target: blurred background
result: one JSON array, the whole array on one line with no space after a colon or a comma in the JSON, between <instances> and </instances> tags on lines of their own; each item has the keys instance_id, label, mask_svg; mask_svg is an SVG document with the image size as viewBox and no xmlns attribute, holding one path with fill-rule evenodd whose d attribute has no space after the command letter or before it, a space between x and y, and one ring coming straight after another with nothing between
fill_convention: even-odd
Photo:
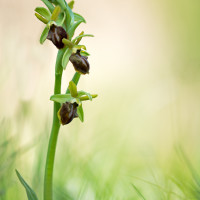
<instances>
[{"instance_id":1,"label":"blurred background","mask_svg":"<svg viewBox=\"0 0 200 200\"><path fill-rule=\"evenodd\" d=\"M200 0L126 0L122 1L114 0L107 1L77 0L75 4L74 11L85 17L87 24L83 24L77 29L76 36L83 30L87 33L94 34L96 38L84 38L82 42L90 53L89 61L91 66L90 74L82 76L77 89L99 94L98 98L91 102L84 102L85 120L83 124L76 118L69 126L62 127L59 137L56 155L54 177L54 194L56 200L68 199L72 200L127 200L131 199L164 200L200 199L200 180L199 176L200 158L199 154L200 138L200 80ZM57 50L48 40L42 47L39 43L39 38L44 25L35 18L34 13L35 6L44 6L40 0L28 1L0 0L1 5L0 20L0 124L0 200L26 199L25 191L17 179L14 169L17 169L36 192L39 198L42 199L43 178L47 147L52 117L52 103L49 99L53 92L54 78L54 66ZM73 66L69 65L63 75L63 93L74 73Z\"/></svg>"}]
</instances>

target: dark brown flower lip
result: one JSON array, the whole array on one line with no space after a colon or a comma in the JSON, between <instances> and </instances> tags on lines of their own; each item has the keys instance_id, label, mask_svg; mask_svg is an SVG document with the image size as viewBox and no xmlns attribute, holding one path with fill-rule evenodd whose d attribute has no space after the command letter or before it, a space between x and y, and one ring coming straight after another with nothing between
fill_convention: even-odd
<instances>
[{"instance_id":1,"label":"dark brown flower lip","mask_svg":"<svg viewBox=\"0 0 200 200\"><path fill-rule=\"evenodd\" d=\"M83 56L80 54L80 50L77 50L77 52L72 54L69 59L73 65L76 71L81 73L82 74L89 74L89 71L90 67L89 63L87 59L89 58L85 56Z\"/></svg>"},{"instance_id":2,"label":"dark brown flower lip","mask_svg":"<svg viewBox=\"0 0 200 200\"><path fill-rule=\"evenodd\" d=\"M57 26L53 24L50 28L47 38L48 39L52 41L55 46L59 49L65 48L64 47L64 43L63 45L62 39L64 38L68 39L68 36L64 28L60 26Z\"/></svg>"},{"instance_id":3,"label":"dark brown flower lip","mask_svg":"<svg viewBox=\"0 0 200 200\"><path fill-rule=\"evenodd\" d=\"M65 102L67 103L63 103L60 109L58 114L59 114L60 121L62 125L65 125L70 123L74 118L78 117L77 113L77 109L78 105L77 103L73 103Z\"/></svg>"}]
</instances>

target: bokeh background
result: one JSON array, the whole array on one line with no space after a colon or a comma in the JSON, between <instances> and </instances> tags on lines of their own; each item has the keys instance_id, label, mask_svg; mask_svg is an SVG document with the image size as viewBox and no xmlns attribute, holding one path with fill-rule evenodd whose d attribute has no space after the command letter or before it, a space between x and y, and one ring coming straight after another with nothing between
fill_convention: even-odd
<instances>
[{"instance_id":1,"label":"bokeh background","mask_svg":"<svg viewBox=\"0 0 200 200\"><path fill-rule=\"evenodd\" d=\"M91 55L89 59L91 67L90 74L81 77L78 89L100 94L98 98L91 102L84 102L85 120L83 124L76 118L69 126L62 127L59 137L56 155L54 181L54 194L56 200L68 199L81 200L126 200L130 199L165 200L200 199L200 180L199 176L200 158L199 154L200 138L200 37L200 2L196 0L112 0L108 1L76 0L74 11L85 17L87 24L83 24L77 29L76 36L83 30L87 33L95 34L95 38L83 38L82 43L86 45ZM26 195L15 174L17 168L25 179L34 189L41 200L42 198L43 176L46 153L52 117L52 103L49 99L53 92L54 76L54 66L57 50L48 40L42 47L39 43L39 38L44 25L35 18L34 13L35 7L42 6L42 2L38 0L26 1L0 0L1 9L0 16L0 124L0 200L26 199ZM74 72L73 65L69 65L63 75L63 93Z\"/></svg>"}]
</instances>

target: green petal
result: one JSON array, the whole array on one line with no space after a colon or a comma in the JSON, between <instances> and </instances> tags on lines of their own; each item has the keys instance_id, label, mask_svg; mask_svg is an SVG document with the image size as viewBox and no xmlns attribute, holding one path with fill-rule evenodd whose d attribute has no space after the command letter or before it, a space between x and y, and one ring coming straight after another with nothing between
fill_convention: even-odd
<instances>
[{"instance_id":1,"label":"green petal","mask_svg":"<svg viewBox=\"0 0 200 200\"><path fill-rule=\"evenodd\" d=\"M61 7L59 6L60 5L56 6L51 16L51 20L54 21L56 21L61 11Z\"/></svg>"},{"instance_id":2,"label":"green petal","mask_svg":"<svg viewBox=\"0 0 200 200\"><path fill-rule=\"evenodd\" d=\"M36 12L49 21L51 17L51 15L50 11L43 7L38 7L35 9L35 13Z\"/></svg>"},{"instance_id":3,"label":"green petal","mask_svg":"<svg viewBox=\"0 0 200 200\"><path fill-rule=\"evenodd\" d=\"M67 47L72 48L73 48L74 44L69 40L65 38L63 38L62 41Z\"/></svg>"},{"instance_id":4,"label":"green petal","mask_svg":"<svg viewBox=\"0 0 200 200\"><path fill-rule=\"evenodd\" d=\"M91 55L87 52L88 51L83 50L80 52L81 55L87 57Z\"/></svg>"},{"instance_id":5,"label":"green petal","mask_svg":"<svg viewBox=\"0 0 200 200\"><path fill-rule=\"evenodd\" d=\"M47 22L49 21L37 13L35 13L35 15L39 20L45 24L49 23Z\"/></svg>"},{"instance_id":6,"label":"green petal","mask_svg":"<svg viewBox=\"0 0 200 200\"><path fill-rule=\"evenodd\" d=\"M79 101L84 101L89 100L89 97L87 96L82 96L78 98L81 100ZM92 98L92 99L97 97L99 95L95 94L91 94Z\"/></svg>"}]
</instances>

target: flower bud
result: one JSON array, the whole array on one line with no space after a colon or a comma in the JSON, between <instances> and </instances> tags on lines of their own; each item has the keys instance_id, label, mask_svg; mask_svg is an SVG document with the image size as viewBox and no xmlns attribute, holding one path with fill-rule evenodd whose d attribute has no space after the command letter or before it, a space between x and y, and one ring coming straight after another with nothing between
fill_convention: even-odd
<instances>
[{"instance_id":1,"label":"flower bud","mask_svg":"<svg viewBox=\"0 0 200 200\"><path fill-rule=\"evenodd\" d=\"M68 37L66 32L64 28L60 26L52 25L50 29L48 34L47 39L51 40L55 46L59 49L62 49L64 46L63 42L62 44L62 39L65 38L67 39Z\"/></svg>"},{"instance_id":2,"label":"flower bud","mask_svg":"<svg viewBox=\"0 0 200 200\"><path fill-rule=\"evenodd\" d=\"M67 103L63 103L58 113L58 116L62 125L64 125L68 124L76 117L78 117L77 113L77 109L78 105L77 103L73 103L65 102Z\"/></svg>"},{"instance_id":3,"label":"flower bud","mask_svg":"<svg viewBox=\"0 0 200 200\"><path fill-rule=\"evenodd\" d=\"M80 50L77 50L77 52L72 54L69 59L72 63L76 71L82 74L90 73L89 72L90 66L88 61L87 58L89 58L81 55L80 54Z\"/></svg>"}]
</instances>

